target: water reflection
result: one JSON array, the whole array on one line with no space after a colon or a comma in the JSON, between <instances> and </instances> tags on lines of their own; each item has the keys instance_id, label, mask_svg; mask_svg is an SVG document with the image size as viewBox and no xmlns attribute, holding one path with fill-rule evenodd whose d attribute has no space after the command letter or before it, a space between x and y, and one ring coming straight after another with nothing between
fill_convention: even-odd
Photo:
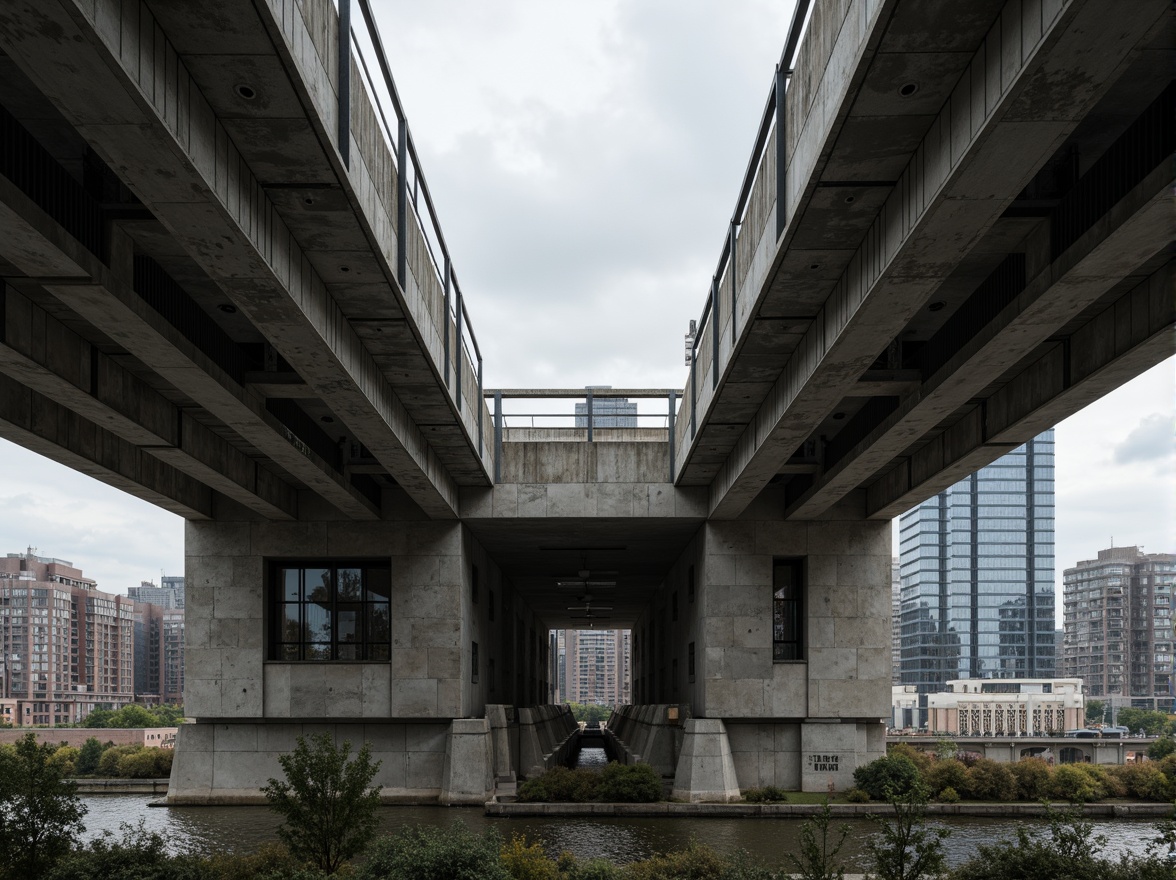
<instances>
[{"instance_id":1,"label":"water reflection","mask_svg":"<svg viewBox=\"0 0 1176 880\"><path fill-rule=\"evenodd\" d=\"M577 769L582 769L599 770L607 765L608 759L604 748L594 747L588 747L586 748L581 748L579 754L576 764Z\"/></svg>"},{"instance_id":2,"label":"water reflection","mask_svg":"<svg viewBox=\"0 0 1176 880\"><path fill-rule=\"evenodd\" d=\"M390 832L416 824L446 827L458 820L477 832L494 827L506 838L516 833L541 842L552 856L567 851L583 859L601 857L623 864L686 846L693 839L726 852L743 848L770 863L782 864L786 853L797 851L801 821L795 819L651 818L500 819L486 817L479 808L463 808L391 806L380 809L381 831ZM276 838L277 819L265 807L197 807L149 808L145 796L85 796L87 838L97 837L105 828L116 832L121 822L137 823L142 817L147 828L166 837L174 850L249 852ZM978 844L1014 838L1014 829L1021 823L1038 830L1046 827L1042 821L1003 819L955 818L941 823L952 831L945 847L950 865L956 865L975 854ZM1130 851L1142 852L1142 844L1158 834L1156 821L1095 821L1094 833L1108 837L1107 855L1115 858ZM844 851L848 864L865 868L865 841L875 828L866 820L846 820L852 829Z\"/></svg>"}]
</instances>

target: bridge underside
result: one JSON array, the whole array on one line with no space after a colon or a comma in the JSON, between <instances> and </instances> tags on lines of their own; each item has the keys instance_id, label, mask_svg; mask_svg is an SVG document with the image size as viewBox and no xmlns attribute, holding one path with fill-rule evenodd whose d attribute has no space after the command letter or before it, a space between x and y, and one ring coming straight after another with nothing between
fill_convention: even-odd
<instances>
[{"instance_id":1,"label":"bridge underside","mask_svg":"<svg viewBox=\"0 0 1176 880\"><path fill-rule=\"evenodd\" d=\"M690 382L667 432L505 441L484 404L480 355L398 102L387 130L356 54L339 52L339 16L331 0L201 3L46 0L0 7L0 435L186 517L186 706L169 797L172 802L253 802L299 734L322 730L372 744L388 799L478 803L503 780L542 771L567 751L568 717L551 705L550 628L586 625L631 630L633 702L612 725L617 753L654 763L684 799L729 799L746 787L847 788L856 767L883 753L890 680L891 518L1172 353L1172 54L1163 1L817 0L775 122L763 135Z\"/></svg>"}]
</instances>

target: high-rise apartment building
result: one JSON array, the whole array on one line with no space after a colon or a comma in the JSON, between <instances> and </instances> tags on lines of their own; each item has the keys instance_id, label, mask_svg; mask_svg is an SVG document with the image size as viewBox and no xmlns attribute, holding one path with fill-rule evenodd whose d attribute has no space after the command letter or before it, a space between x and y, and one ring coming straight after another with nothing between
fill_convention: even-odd
<instances>
[{"instance_id":1,"label":"high-rise apartment building","mask_svg":"<svg viewBox=\"0 0 1176 880\"><path fill-rule=\"evenodd\" d=\"M949 680L1050 678L1054 675L1054 437L1051 429L904 514L900 520L901 612L901 684L915 685L920 696L941 691ZM923 710L919 723L927 721Z\"/></svg>"},{"instance_id":2,"label":"high-rise apartment building","mask_svg":"<svg viewBox=\"0 0 1176 880\"><path fill-rule=\"evenodd\" d=\"M1083 678L1088 697L1117 705L1172 711L1176 698L1173 660L1176 641L1172 612L1173 594L1176 583L1176 554L1145 554L1135 546L1100 550L1096 559L1081 561L1063 573L1064 627L1063 668L1065 676Z\"/></svg>"},{"instance_id":3,"label":"high-rise apartment building","mask_svg":"<svg viewBox=\"0 0 1176 880\"><path fill-rule=\"evenodd\" d=\"M98 707L118 708L133 701L133 602L127 597L103 593L69 561L37 556L31 547L25 554L10 554L0 561L0 666L4 667L1 697L17 702L17 723L22 725L76 723Z\"/></svg>"},{"instance_id":4,"label":"high-rise apartment building","mask_svg":"<svg viewBox=\"0 0 1176 880\"><path fill-rule=\"evenodd\" d=\"M627 704L631 701L630 634L628 630L592 630L563 630L563 659L560 668L559 694L563 701L609 705Z\"/></svg>"},{"instance_id":5,"label":"high-rise apartment building","mask_svg":"<svg viewBox=\"0 0 1176 880\"><path fill-rule=\"evenodd\" d=\"M185 610L138 601L135 605L135 663L134 680L136 700L148 704L179 704L183 702Z\"/></svg>"},{"instance_id":6,"label":"high-rise apartment building","mask_svg":"<svg viewBox=\"0 0 1176 880\"><path fill-rule=\"evenodd\" d=\"M128 597L137 602L143 602L167 608L183 609L185 600L183 576L162 576L161 585L157 587L152 581L142 581L140 586L128 588Z\"/></svg>"}]
</instances>

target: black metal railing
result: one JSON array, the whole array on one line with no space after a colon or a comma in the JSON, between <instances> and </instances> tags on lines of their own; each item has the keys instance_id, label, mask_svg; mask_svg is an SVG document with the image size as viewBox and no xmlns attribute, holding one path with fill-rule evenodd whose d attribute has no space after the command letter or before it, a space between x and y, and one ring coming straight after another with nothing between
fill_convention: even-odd
<instances>
[{"instance_id":1,"label":"black metal railing","mask_svg":"<svg viewBox=\"0 0 1176 880\"><path fill-rule=\"evenodd\" d=\"M409 221L410 211L422 238L434 278L443 291L444 308L439 322L443 343L443 382L452 394L460 422L464 398L471 408L476 407L478 456L484 453L483 359L433 201L390 67L370 0L356 0L381 80L377 83L352 23L352 0L336 0L339 14L338 91L338 150L345 164L350 164L350 103L351 49L366 81L388 148L395 159L397 183L396 208L396 275L401 289L407 292L409 277ZM476 395L463 395L463 363L467 360L475 372ZM394 132L380 96L381 85L390 102L395 124Z\"/></svg>"},{"instance_id":2,"label":"black metal railing","mask_svg":"<svg viewBox=\"0 0 1176 880\"><path fill-rule=\"evenodd\" d=\"M774 74L755 140L705 303L692 341L690 355L690 440L697 435L697 407L699 396L697 376L698 351L705 332L710 331L711 385L713 391L718 388L722 317L722 292L725 277L729 277L731 291L730 298L731 342L733 347L737 337L737 300L739 287L736 260L740 230L752 199L755 184L765 160L772 134L775 130L776 212L776 238L782 234L787 224L787 146L784 96L793 71L793 62L808 19L811 0L798 0L782 53Z\"/></svg>"}]
</instances>

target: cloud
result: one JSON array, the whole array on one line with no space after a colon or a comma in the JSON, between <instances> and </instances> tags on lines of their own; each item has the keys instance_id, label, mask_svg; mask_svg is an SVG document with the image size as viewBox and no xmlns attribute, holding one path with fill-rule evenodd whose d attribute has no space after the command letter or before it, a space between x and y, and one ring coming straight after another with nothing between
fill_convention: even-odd
<instances>
[{"instance_id":1,"label":"cloud","mask_svg":"<svg viewBox=\"0 0 1176 880\"><path fill-rule=\"evenodd\" d=\"M1169 457L1176 453L1173 434L1173 417L1169 414L1153 413L1140 421L1123 442L1116 445L1114 449L1114 461L1119 464L1152 461Z\"/></svg>"}]
</instances>

